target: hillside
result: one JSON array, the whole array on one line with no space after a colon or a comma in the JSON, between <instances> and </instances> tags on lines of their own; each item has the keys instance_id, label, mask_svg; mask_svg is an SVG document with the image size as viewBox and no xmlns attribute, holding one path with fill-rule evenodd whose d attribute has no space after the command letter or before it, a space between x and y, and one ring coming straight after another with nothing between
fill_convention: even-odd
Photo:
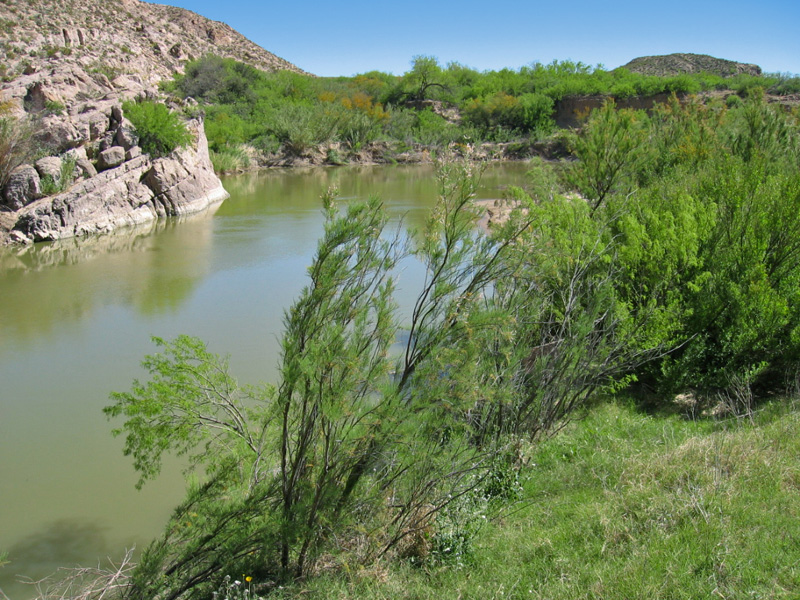
<instances>
[{"instance_id":1,"label":"hillside","mask_svg":"<svg viewBox=\"0 0 800 600\"><path fill-rule=\"evenodd\" d=\"M644 75L667 76L705 72L723 77L731 77L743 73L755 76L762 75L761 67L753 64L739 63L734 61L712 57L708 55L685 53L676 53L668 55L662 55L639 57L622 66L630 71Z\"/></svg>"},{"instance_id":2,"label":"hillside","mask_svg":"<svg viewBox=\"0 0 800 600\"><path fill-rule=\"evenodd\" d=\"M134 0L109 3L99 0L4 0L0 5L0 94L6 100L12 100L18 107L30 87L37 83L51 90L55 101L66 103L98 97L112 91L137 93L182 70L186 62L209 53L231 57L268 71L287 70L302 72L298 67L256 45L224 23L210 20L188 10Z\"/></svg>"},{"instance_id":3,"label":"hillside","mask_svg":"<svg viewBox=\"0 0 800 600\"><path fill-rule=\"evenodd\" d=\"M172 109L194 117L186 122L189 142L166 157L147 149L131 121L123 113L123 102L133 98L164 99L156 84L184 70L185 63L209 54L235 58L264 71L286 70L302 74L302 70L251 42L224 23L215 22L184 9L131 0L107 3L102 0L1 0L0 7L0 110L6 143L0 173L0 245L10 241L22 243L107 232L125 226L202 210L227 196L210 163L202 117L185 111L189 104L171 104Z\"/></svg>"}]
</instances>

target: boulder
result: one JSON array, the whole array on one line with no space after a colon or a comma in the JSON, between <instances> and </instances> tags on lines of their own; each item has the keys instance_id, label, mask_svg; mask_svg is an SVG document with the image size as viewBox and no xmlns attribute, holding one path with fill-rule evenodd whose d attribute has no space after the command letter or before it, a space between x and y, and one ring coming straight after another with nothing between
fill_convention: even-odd
<instances>
[{"instance_id":1,"label":"boulder","mask_svg":"<svg viewBox=\"0 0 800 600\"><path fill-rule=\"evenodd\" d=\"M131 160L138 157L142 155L142 150L140 146L134 146L126 151L125 156L126 161Z\"/></svg>"},{"instance_id":2,"label":"boulder","mask_svg":"<svg viewBox=\"0 0 800 600\"><path fill-rule=\"evenodd\" d=\"M93 177L97 175L97 171L93 164L86 158L80 158L76 160L76 166L81 172L82 176L89 178Z\"/></svg>"},{"instance_id":3,"label":"boulder","mask_svg":"<svg viewBox=\"0 0 800 600\"><path fill-rule=\"evenodd\" d=\"M123 147L127 151L138 144L138 137L133 126L129 121L125 119L121 123L117 129L115 135L115 139L116 145Z\"/></svg>"},{"instance_id":4,"label":"boulder","mask_svg":"<svg viewBox=\"0 0 800 600\"><path fill-rule=\"evenodd\" d=\"M125 161L125 150L119 146L114 146L100 152L97 162L97 170L101 172L118 166Z\"/></svg>"},{"instance_id":5,"label":"boulder","mask_svg":"<svg viewBox=\"0 0 800 600\"><path fill-rule=\"evenodd\" d=\"M3 197L5 204L14 210L17 210L42 196L40 178L36 169L31 165L23 165L13 170L3 190Z\"/></svg>"},{"instance_id":6,"label":"boulder","mask_svg":"<svg viewBox=\"0 0 800 600\"><path fill-rule=\"evenodd\" d=\"M85 131L82 131L70 120L59 117L55 115L50 115L41 119L34 137L39 144L56 152L62 152L70 148L80 145L85 139Z\"/></svg>"},{"instance_id":7,"label":"boulder","mask_svg":"<svg viewBox=\"0 0 800 600\"><path fill-rule=\"evenodd\" d=\"M159 159L154 161L153 168L149 170L145 177L144 182L157 196L166 193L180 182L191 175L180 161L168 159Z\"/></svg>"},{"instance_id":8,"label":"boulder","mask_svg":"<svg viewBox=\"0 0 800 600\"><path fill-rule=\"evenodd\" d=\"M97 171L94 166L88 158L85 146L73 149L72 149L65 153L64 157L69 157L75 161L77 174L78 177L85 177L89 178L97 175Z\"/></svg>"},{"instance_id":9,"label":"boulder","mask_svg":"<svg viewBox=\"0 0 800 600\"><path fill-rule=\"evenodd\" d=\"M86 159L88 158L85 147L81 146L81 147L71 149L66 152L62 156L71 158L77 162L82 159Z\"/></svg>"},{"instance_id":10,"label":"boulder","mask_svg":"<svg viewBox=\"0 0 800 600\"><path fill-rule=\"evenodd\" d=\"M35 162L34 167L41 178L50 177L55 184L59 184L61 177L62 159L54 156L40 158Z\"/></svg>"}]
</instances>

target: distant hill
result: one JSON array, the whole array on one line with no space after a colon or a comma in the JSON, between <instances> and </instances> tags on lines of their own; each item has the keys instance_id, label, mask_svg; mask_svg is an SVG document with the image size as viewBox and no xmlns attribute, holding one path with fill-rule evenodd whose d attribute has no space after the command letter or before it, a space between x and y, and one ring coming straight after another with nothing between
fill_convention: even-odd
<instances>
[{"instance_id":1,"label":"distant hill","mask_svg":"<svg viewBox=\"0 0 800 600\"><path fill-rule=\"evenodd\" d=\"M744 73L756 76L763 74L761 69L758 65L741 63L729 60L716 58L708 55L685 53L674 53L676 54L649 56L637 58L622 66L632 72L646 75L669 76L690 73L706 72L724 77L729 77Z\"/></svg>"}]
</instances>

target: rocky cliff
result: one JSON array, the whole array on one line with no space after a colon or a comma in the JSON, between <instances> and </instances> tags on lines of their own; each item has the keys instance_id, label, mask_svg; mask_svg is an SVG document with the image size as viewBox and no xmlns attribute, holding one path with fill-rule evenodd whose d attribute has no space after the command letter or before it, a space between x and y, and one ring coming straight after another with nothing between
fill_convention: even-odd
<instances>
[{"instance_id":1,"label":"rocky cliff","mask_svg":"<svg viewBox=\"0 0 800 600\"><path fill-rule=\"evenodd\" d=\"M21 108L32 86L38 85L46 90L46 94L28 98L29 102L37 103L42 99L67 103L115 92L136 93L154 86L160 81L182 71L186 62L210 53L239 60L265 70L286 69L301 72L297 67L258 46L225 24L207 19L188 10L133 0L106 1L102 0L4 0L0 4L0 93Z\"/></svg>"},{"instance_id":2,"label":"rocky cliff","mask_svg":"<svg viewBox=\"0 0 800 600\"><path fill-rule=\"evenodd\" d=\"M158 82L182 70L188 61L208 53L234 57L263 69L299 69L247 40L228 26L183 9L130 0L109 3L102 0L3 0L0 4L0 68L0 116L27 126L36 155L13 170L0 191L0 243L37 241L106 232L125 225L197 211L227 196L211 166L201 115L189 121L193 144L166 157L155 159L141 153L135 131L122 113L121 102L133 97L166 100L159 95ZM185 106L173 105L173 110L184 110Z\"/></svg>"}]
</instances>

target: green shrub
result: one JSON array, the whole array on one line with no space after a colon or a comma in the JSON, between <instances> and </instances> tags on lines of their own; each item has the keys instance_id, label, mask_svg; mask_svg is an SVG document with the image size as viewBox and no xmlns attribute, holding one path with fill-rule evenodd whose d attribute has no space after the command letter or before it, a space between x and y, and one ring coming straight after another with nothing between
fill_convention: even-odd
<instances>
[{"instance_id":1,"label":"green shrub","mask_svg":"<svg viewBox=\"0 0 800 600\"><path fill-rule=\"evenodd\" d=\"M6 107L0 102L0 190L4 187L12 171L32 158L34 150L31 141L33 132L29 123L10 116L5 116Z\"/></svg>"},{"instance_id":2,"label":"green shrub","mask_svg":"<svg viewBox=\"0 0 800 600\"><path fill-rule=\"evenodd\" d=\"M123 104L123 111L135 128L140 140L140 145L144 152L148 153L155 157L165 156L178 148L187 146L192 141L192 136L178 114L170 111L165 104L149 100L138 102L128 101Z\"/></svg>"},{"instance_id":3,"label":"green shrub","mask_svg":"<svg viewBox=\"0 0 800 600\"><path fill-rule=\"evenodd\" d=\"M628 82L624 82L616 85L611 88L610 93L614 98L626 98L631 97L637 95L637 90L632 83Z\"/></svg>"},{"instance_id":4,"label":"green shrub","mask_svg":"<svg viewBox=\"0 0 800 600\"><path fill-rule=\"evenodd\" d=\"M329 148L326 153L326 163L333 165L342 165L347 164L347 159L343 158L337 149L333 148Z\"/></svg>"},{"instance_id":5,"label":"green shrub","mask_svg":"<svg viewBox=\"0 0 800 600\"><path fill-rule=\"evenodd\" d=\"M408 538L434 526L436 551L450 560L468 554L479 510L488 501L479 493L487 471L505 468L491 464L495 443L472 444L467 414L476 401L494 400L499 385L510 391L515 379L504 368L518 369L518 360L492 356L490 350L504 345L511 317L489 291L511 246L495 243L476 232L472 201L480 170L465 162L440 166L440 201L414 244L388 232L389 216L376 197L337 211L330 192L323 197L326 221L306 285L286 316L277 386L240 387L230 374L226 360L210 353L200 340L182 335L173 342L155 341L163 349L143 361L151 379L134 383L131 392L114 394L106 415L124 418L125 452L132 456L142 483L158 475L164 453L188 454L191 462L203 466L207 481L192 487L163 534L144 551L131 580L130 597L210 597L231 573L258 581L289 582L318 572L319 562L358 538L357 564L370 563L404 546ZM408 346L400 359L390 353L401 325L395 308L395 271L410 251L427 267L428 274L410 318ZM499 490L508 488L501 476Z\"/></svg>"},{"instance_id":6,"label":"green shrub","mask_svg":"<svg viewBox=\"0 0 800 600\"><path fill-rule=\"evenodd\" d=\"M729 88L735 91L742 96L747 96L757 90L762 92L767 86L767 82L763 78L746 74L741 74L729 79Z\"/></svg>"},{"instance_id":7,"label":"green shrub","mask_svg":"<svg viewBox=\"0 0 800 600\"><path fill-rule=\"evenodd\" d=\"M526 93L516 97L503 92L498 92L492 96L483 98L474 99L465 104L463 110L465 121L474 126L487 138L499 141L503 131L508 132L512 135L526 134L534 131L544 133L552 130L554 123L553 119L554 103L553 99L543 94L537 93Z\"/></svg>"},{"instance_id":8,"label":"green shrub","mask_svg":"<svg viewBox=\"0 0 800 600\"><path fill-rule=\"evenodd\" d=\"M337 124L338 138L349 145L353 149L357 149L364 145L373 141L377 138L381 131L381 126L379 122L363 112L354 110L343 110Z\"/></svg>"},{"instance_id":9,"label":"green shrub","mask_svg":"<svg viewBox=\"0 0 800 600\"><path fill-rule=\"evenodd\" d=\"M319 144L330 141L336 133L336 119L321 106L302 104L287 104L280 107L275 114L271 133L281 142L288 152L296 156L302 156Z\"/></svg>"},{"instance_id":10,"label":"green shrub","mask_svg":"<svg viewBox=\"0 0 800 600\"><path fill-rule=\"evenodd\" d=\"M740 107L743 103L742 98L736 94L731 94L725 98L725 103L728 108L735 108Z\"/></svg>"},{"instance_id":11,"label":"green shrub","mask_svg":"<svg viewBox=\"0 0 800 600\"><path fill-rule=\"evenodd\" d=\"M792 77L786 76L780 76L778 82L768 89L771 94L783 95L796 94L800 93L800 77L796 76Z\"/></svg>"},{"instance_id":12,"label":"green shrub","mask_svg":"<svg viewBox=\"0 0 800 600\"><path fill-rule=\"evenodd\" d=\"M248 141L250 128L248 122L237 114L223 108L215 108L209 111L206 117L204 124L206 134L210 148L219 151L230 145L236 145L244 143Z\"/></svg>"},{"instance_id":13,"label":"green shrub","mask_svg":"<svg viewBox=\"0 0 800 600\"><path fill-rule=\"evenodd\" d=\"M251 143L253 147L265 153L270 154L278 152L281 146L281 143L275 135L269 134L261 135L253 139Z\"/></svg>"},{"instance_id":14,"label":"green shrub","mask_svg":"<svg viewBox=\"0 0 800 600\"><path fill-rule=\"evenodd\" d=\"M444 146L462 138L462 134L458 127L449 122L443 117L435 113L430 109L426 109L416 114L416 123L412 130L412 134L415 141L424 145L437 146Z\"/></svg>"},{"instance_id":15,"label":"green shrub","mask_svg":"<svg viewBox=\"0 0 800 600\"><path fill-rule=\"evenodd\" d=\"M553 117L554 109L554 101L549 97L543 94L535 93L522 94L519 98L519 106L520 114L518 124L519 129L525 132L537 132L542 134L546 134L553 130L555 125Z\"/></svg>"}]
</instances>

